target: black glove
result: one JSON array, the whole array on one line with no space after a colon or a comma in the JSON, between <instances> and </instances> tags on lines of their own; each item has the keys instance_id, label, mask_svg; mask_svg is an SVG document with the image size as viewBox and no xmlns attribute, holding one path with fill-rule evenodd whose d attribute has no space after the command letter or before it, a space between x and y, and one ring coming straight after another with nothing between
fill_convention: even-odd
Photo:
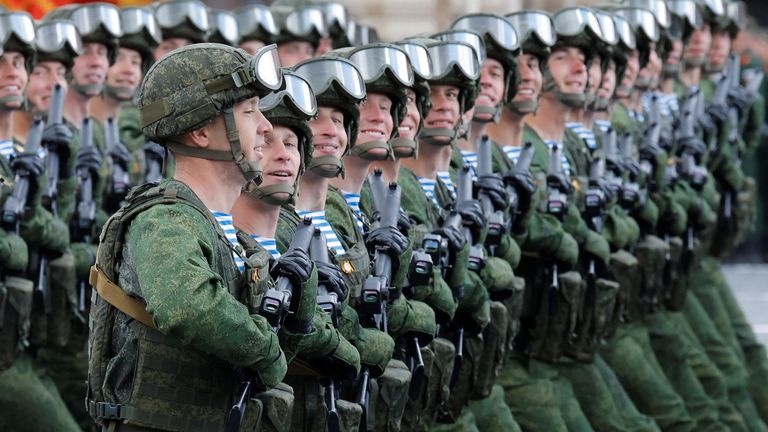
<instances>
[{"instance_id":1,"label":"black glove","mask_svg":"<svg viewBox=\"0 0 768 432\"><path fill-rule=\"evenodd\" d=\"M117 143L114 147L110 149L108 153L114 163L119 164L123 169L127 170L132 158L131 154L125 146L121 143Z\"/></svg>"},{"instance_id":2,"label":"black glove","mask_svg":"<svg viewBox=\"0 0 768 432\"><path fill-rule=\"evenodd\" d=\"M10 165L14 173L18 173L22 171L27 173L31 176L38 177L43 173L45 168L43 159L36 153L21 153L12 158Z\"/></svg>"},{"instance_id":3,"label":"black glove","mask_svg":"<svg viewBox=\"0 0 768 432\"><path fill-rule=\"evenodd\" d=\"M690 137L681 137L678 141L678 150L680 154L687 153L693 154L697 159L706 152L707 148L706 144L702 140L695 136Z\"/></svg>"},{"instance_id":4,"label":"black glove","mask_svg":"<svg viewBox=\"0 0 768 432\"><path fill-rule=\"evenodd\" d=\"M398 229L404 234L402 235L408 236L410 230L412 226L410 218L406 212L401 208L399 212L398 220L397 225Z\"/></svg>"},{"instance_id":5,"label":"black glove","mask_svg":"<svg viewBox=\"0 0 768 432\"><path fill-rule=\"evenodd\" d=\"M54 152L59 156L60 168L60 178L69 178L72 174L68 169L69 165L68 161L71 156L71 144L73 137L72 131L65 124L53 124L45 127L41 140L41 145L50 152Z\"/></svg>"},{"instance_id":6,"label":"black glove","mask_svg":"<svg viewBox=\"0 0 768 432\"><path fill-rule=\"evenodd\" d=\"M754 101L753 96L743 86L739 86L735 88L730 90L728 94L728 102L737 109L742 116L745 112Z\"/></svg>"},{"instance_id":7,"label":"black glove","mask_svg":"<svg viewBox=\"0 0 768 432\"><path fill-rule=\"evenodd\" d=\"M324 285L329 292L337 293L339 302L342 302L346 298L348 289L342 273L338 266L329 263L316 261L315 264L317 268L318 276L318 285Z\"/></svg>"},{"instance_id":8,"label":"black glove","mask_svg":"<svg viewBox=\"0 0 768 432\"><path fill-rule=\"evenodd\" d=\"M148 141L143 147L143 150L148 157L156 158L162 161L165 155L164 147L159 144L152 141Z\"/></svg>"},{"instance_id":9,"label":"black glove","mask_svg":"<svg viewBox=\"0 0 768 432\"><path fill-rule=\"evenodd\" d=\"M369 251L372 255L375 250L382 251L392 258L393 264L399 261L399 257L407 250L410 241L395 227L385 226L373 229L368 235L365 241Z\"/></svg>"},{"instance_id":10,"label":"black glove","mask_svg":"<svg viewBox=\"0 0 768 432\"><path fill-rule=\"evenodd\" d=\"M520 172L513 169L508 172L504 175L504 179L505 183L515 188L518 196L518 212L525 215L530 208L531 200L537 189L536 181L529 171L527 172Z\"/></svg>"},{"instance_id":11,"label":"black glove","mask_svg":"<svg viewBox=\"0 0 768 432\"><path fill-rule=\"evenodd\" d=\"M94 176L98 176L103 162L100 152L95 146L89 146L87 147L81 147L78 149L76 163L76 171L87 170Z\"/></svg>"},{"instance_id":12,"label":"black glove","mask_svg":"<svg viewBox=\"0 0 768 432\"><path fill-rule=\"evenodd\" d=\"M722 127L726 123L728 119L728 108L726 105L717 103L711 103L706 109L706 114L709 114L710 120L715 122L718 127Z\"/></svg>"},{"instance_id":13,"label":"black glove","mask_svg":"<svg viewBox=\"0 0 768 432\"><path fill-rule=\"evenodd\" d=\"M441 236L447 240L450 251L455 254L462 250L466 243L467 239L465 239L463 234L460 229L452 226L444 226L433 231L433 233Z\"/></svg>"},{"instance_id":14,"label":"black glove","mask_svg":"<svg viewBox=\"0 0 768 432\"><path fill-rule=\"evenodd\" d=\"M465 201L457 204L456 211L462 216L462 224L470 229L474 240L479 239L483 229L486 225L486 219L481 208L478 201ZM465 239L468 241L473 239Z\"/></svg>"},{"instance_id":15,"label":"black glove","mask_svg":"<svg viewBox=\"0 0 768 432\"><path fill-rule=\"evenodd\" d=\"M709 114L705 112L705 113L697 118L697 125L699 129L703 132L705 136L713 136L717 130L717 126L714 120Z\"/></svg>"},{"instance_id":16,"label":"black glove","mask_svg":"<svg viewBox=\"0 0 768 432\"><path fill-rule=\"evenodd\" d=\"M310 278L312 267L312 263L307 252L301 249L296 249L288 251L275 261L272 265L270 271L271 276L275 279L280 276L287 277L291 282L295 288L299 287Z\"/></svg>"},{"instance_id":17,"label":"black glove","mask_svg":"<svg viewBox=\"0 0 768 432\"><path fill-rule=\"evenodd\" d=\"M490 175L479 176L475 184L475 190L478 194L483 193L490 198L495 210L505 211L509 205L509 197L505 188L504 182L501 176L497 174L492 174Z\"/></svg>"}]
</instances>

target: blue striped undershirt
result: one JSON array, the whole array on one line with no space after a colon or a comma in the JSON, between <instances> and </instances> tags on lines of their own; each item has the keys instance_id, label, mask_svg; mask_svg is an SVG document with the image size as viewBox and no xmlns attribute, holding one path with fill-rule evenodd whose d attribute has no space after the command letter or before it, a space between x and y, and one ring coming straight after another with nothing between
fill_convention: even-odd
<instances>
[{"instance_id":1,"label":"blue striped undershirt","mask_svg":"<svg viewBox=\"0 0 768 432\"><path fill-rule=\"evenodd\" d=\"M461 150L462 157L464 164L470 167L472 175L472 180L477 180L478 155L476 152Z\"/></svg>"},{"instance_id":2,"label":"blue striped undershirt","mask_svg":"<svg viewBox=\"0 0 768 432\"><path fill-rule=\"evenodd\" d=\"M552 149L556 144L561 151L561 156L562 168L566 175L571 176L571 169L570 164L567 158L564 153L564 150L562 144L553 140L549 140L544 142L551 152Z\"/></svg>"},{"instance_id":3,"label":"blue striped undershirt","mask_svg":"<svg viewBox=\"0 0 768 432\"><path fill-rule=\"evenodd\" d=\"M577 122L566 122L565 125L584 141L590 150L596 150L597 144L593 131L582 124Z\"/></svg>"},{"instance_id":4,"label":"blue striped undershirt","mask_svg":"<svg viewBox=\"0 0 768 432\"><path fill-rule=\"evenodd\" d=\"M211 211L214 217L222 229L228 241L233 245L240 247L237 239L236 232L231 214L223 212ZM245 265L243 260L240 256L233 252L233 258L237 268L241 272L245 271Z\"/></svg>"},{"instance_id":5,"label":"blue striped undershirt","mask_svg":"<svg viewBox=\"0 0 768 432\"><path fill-rule=\"evenodd\" d=\"M517 164L517 162L521 153L522 149L522 147L516 146L504 146L503 151L508 158L515 164Z\"/></svg>"},{"instance_id":6,"label":"blue striped undershirt","mask_svg":"<svg viewBox=\"0 0 768 432\"><path fill-rule=\"evenodd\" d=\"M418 177L418 180L424 193L428 199L430 199L435 206L439 207L436 197L435 192L437 181L432 179L422 177Z\"/></svg>"},{"instance_id":7,"label":"blue striped undershirt","mask_svg":"<svg viewBox=\"0 0 768 432\"><path fill-rule=\"evenodd\" d=\"M12 140L1 140L0 143L0 155L4 156L6 158L10 158L10 157L15 155L16 153L14 148L14 144Z\"/></svg>"},{"instance_id":8,"label":"blue striped undershirt","mask_svg":"<svg viewBox=\"0 0 768 432\"><path fill-rule=\"evenodd\" d=\"M326 217L325 210L311 211L303 211L297 210L296 212L301 218L308 217L312 220L314 226L320 230L325 236L328 249L333 251L337 256L345 253L345 250L329 222L327 221Z\"/></svg>"},{"instance_id":9,"label":"blue striped undershirt","mask_svg":"<svg viewBox=\"0 0 768 432\"><path fill-rule=\"evenodd\" d=\"M455 188L452 182L449 171L436 171L437 177L446 187L451 195L454 199L457 197Z\"/></svg>"},{"instance_id":10,"label":"blue striped undershirt","mask_svg":"<svg viewBox=\"0 0 768 432\"><path fill-rule=\"evenodd\" d=\"M601 132L606 132L611 125L611 122L607 120L594 120L594 124L598 127Z\"/></svg>"},{"instance_id":11,"label":"blue striped undershirt","mask_svg":"<svg viewBox=\"0 0 768 432\"><path fill-rule=\"evenodd\" d=\"M277 248L276 240L273 238L264 237L251 234L251 236L254 240L258 242L260 246L264 248L268 252L270 253L272 257L276 259L280 257L281 255Z\"/></svg>"},{"instance_id":12,"label":"blue striped undershirt","mask_svg":"<svg viewBox=\"0 0 768 432\"><path fill-rule=\"evenodd\" d=\"M342 191L343 196L348 205L353 212L357 226L360 232L364 234L364 225L362 219L362 213L360 207L360 203L361 195L359 194Z\"/></svg>"}]
</instances>

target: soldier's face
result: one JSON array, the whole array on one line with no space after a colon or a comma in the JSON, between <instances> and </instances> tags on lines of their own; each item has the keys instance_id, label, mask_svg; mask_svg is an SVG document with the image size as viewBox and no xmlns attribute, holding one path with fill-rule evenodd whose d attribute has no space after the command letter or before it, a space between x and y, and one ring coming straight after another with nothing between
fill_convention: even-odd
<instances>
[{"instance_id":1,"label":"soldier's face","mask_svg":"<svg viewBox=\"0 0 768 432\"><path fill-rule=\"evenodd\" d=\"M411 89L406 89L407 105L407 112L404 118L398 127L399 135L400 137L413 140L418 130L421 120L420 114L416 102L416 93Z\"/></svg>"},{"instance_id":2,"label":"soldier's face","mask_svg":"<svg viewBox=\"0 0 768 432\"><path fill-rule=\"evenodd\" d=\"M264 42L257 40L250 40L239 43L239 47L247 52L252 55L255 55L257 51L261 48L265 46Z\"/></svg>"},{"instance_id":3,"label":"soldier's face","mask_svg":"<svg viewBox=\"0 0 768 432\"><path fill-rule=\"evenodd\" d=\"M234 110L235 119L240 139L240 144L245 157L249 161L260 161L262 158L262 152L265 141L265 135L273 130L271 124L258 109L259 98L256 97L239 102L235 105ZM223 143L229 148L229 144L225 134Z\"/></svg>"},{"instance_id":4,"label":"soldier's face","mask_svg":"<svg viewBox=\"0 0 768 432\"><path fill-rule=\"evenodd\" d=\"M731 39L729 33L726 31L722 31L713 35L709 64L721 66L725 64L731 51Z\"/></svg>"},{"instance_id":5,"label":"soldier's face","mask_svg":"<svg viewBox=\"0 0 768 432\"><path fill-rule=\"evenodd\" d=\"M263 156L261 161L262 169L262 185L285 184L293 185L298 174L300 163L299 139L295 132L290 128L285 126L273 125L272 131L266 133L264 139ZM289 198L286 196L279 196L285 194L279 194L274 198L279 199L284 199Z\"/></svg>"},{"instance_id":6,"label":"soldier's face","mask_svg":"<svg viewBox=\"0 0 768 432\"><path fill-rule=\"evenodd\" d=\"M329 37L325 37L320 39L318 47L315 51L315 56L320 56L324 54L333 49L333 39Z\"/></svg>"},{"instance_id":7,"label":"soldier's face","mask_svg":"<svg viewBox=\"0 0 768 432\"><path fill-rule=\"evenodd\" d=\"M141 81L142 75L142 58L138 51L126 48L119 48L115 62L109 69L107 73L107 85L114 88L119 89L120 100L127 100L131 98Z\"/></svg>"},{"instance_id":8,"label":"soldier's face","mask_svg":"<svg viewBox=\"0 0 768 432\"><path fill-rule=\"evenodd\" d=\"M584 93L586 86L588 74L586 63L586 57L581 49L574 47L563 47L553 51L548 60L548 65L553 78L559 89L564 92L569 93Z\"/></svg>"},{"instance_id":9,"label":"soldier's face","mask_svg":"<svg viewBox=\"0 0 768 432\"><path fill-rule=\"evenodd\" d=\"M0 99L10 97L14 100L5 103L6 107L15 109L20 108L23 102L23 93L28 81L28 73L26 69L25 59L24 55L18 52L8 51L3 54L0 58Z\"/></svg>"},{"instance_id":10,"label":"soldier's face","mask_svg":"<svg viewBox=\"0 0 768 432\"><path fill-rule=\"evenodd\" d=\"M444 85L432 85L430 96L432 104L432 108L424 121L425 128L439 128L454 129L457 125L461 117L459 100L460 92L456 86ZM451 138L445 137L438 137L435 139L444 139L447 141Z\"/></svg>"},{"instance_id":11,"label":"soldier's face","mask_svg":"<svg viewBox=\"0 0 768 432\"><path fill-rule=\"evenodd\" d=\"M625 89L631 89L633 88L638 75L640 62L639 61L639 53L636 49L628 56L628 60L620 85ZM629 95L627 92L626 94L617 92L617 97L628 97Z\"/></svg>"},{"instance_id":12,"label":"soldier's face","mask_svg":"<svg viewBox=\"0 0 768 432\"><path fill-rule=\"evenodd\" d=\"M680 40L674 40L672 43L672 48L665 60L665 64L674 65L679 64L682 56L683 50L683 42Z\"/></svg>"},{"instance_id":13,"label":"soldier's face","mask_svg":"<svg viewBox=\"0 0 768 432\"><path fill-rule=\"evenodd\" d=\"M588 70L588 75L589 83L587 91L587 94L592 95L597 95L597 90L601 84L602 78L602 60L599 56L595 57Z\"/></svg>"},{"instance_id":14,"label":"soldier's face","mask_svg":"<svg viewBox=\"0 0 768 432\"><path fill-rule=\"evenodd\" d=\"M183 47L192 44L192 40L185 38L168 38L164 40L155 48L154 53L155 60L159 60L159 59L175 49Z\"/></svg>"},{"instance_id":15,"label":"soldier's face","mask_svg":"<svg viewBox=\"0 0 768 432\"><path fill-rule=\"evenodd\" d=\"M35 112L48 112L50 105L50 101L53 90L56 84L61 85L65 91L69 88L66 78L66 69L64 65L58 62L50 61L36 63L30 76L27 88L27 97Z\"/></svg>"},{"instance_id":16,"label":"soldier's face","mask_svg":"<svg viewBox=\"0 0 768 432\"><path fill-rule=\"evenodd\" d=\"M278 44L278 53L281 64L284 67L292 67L298 63L313 57L315 51L313 47L309 42L301 41L291 41L289 42L285 42Z\"/></svg>"},{"instance_id":17,"label":"soldier's face","mask_svg":"<svg viewBox=\"0 0 768 432\"><path fill-rule=\"evenodd\" d=\"M98 43L87 43L84 47L84 53L75 58L72 70L72 78L74 82L83 85L94 85L98 87L104 84L107 72L109 68L108 50L105 45ZM88 96L93 97L100 95L100 88L88 93Z\"/></svg>"},{"instance_id":18,"label":"soldier's face","mask_svg":"<svg viewBox=\"0 0 768 432\"><path fill-rule=\"evenodd\" d=\"M358 144L362 144L373 141L388 141L391 135L393 128L393 121L391 113L392 102L388 96L378 93L368 93L367 98L360 106L360 114L359 131L356 142ZM386 149L375 149L370 151L371 154L385 155Z\"/></svg>"},{"instance_id":19,"label":"soldier's face","mask_svg":"<svg viewBox=\"0 0 768 432\"><path fill-rule=\"evenodd\" d=\"M543 78L538 57L530 54L522 54L518 59L518 67L520 78L520 82L514 100L518 102L524 102L537 100L541 92L543 80Z\"/></svg>"},{"instance_id":20,"label":"soldier's face","mask_svg":"<svg viewBox=\"0 0 768 432\"><path fill-rule=\"evenodd\" d=\"M505 88L504 73L504 69L500 62L491 58L486 58L481 68L480 85L480 91L478 96L475 101L475 106L484 106L494 108L501 102ZM485 120L490 120L493 114L477 114L478 117L485 118Z\"/></svg>"},{"instance_id":21,"label":"soldier's face","mask_svg":"<svg viewBox=\"0 0 768 432\"><path fill-rule=\"evenodd\" d=\"M610 60L605 72L602 77L600 88L598 90L597 96L602 99L606 99L611 98L613 94L616 86L616 63L612 60Z\"/></svg>"},{"instance_id":22,"label":"soldier's face","mask_svg":"<svg viewBox=\"0 0 768 432\"><path fill-rule=\"evenodd\" d=\"M710 29L709 24L704 24L700 29L694 30L684 51L683 58L693 58L706 56L711 48L712 42L712 35Z\"/></svg>"},{"instance_id":23,"label":"soldier's face","mask_svg":"<svg viewBox=\"0 0 768 432\"><path fill-rule=\"evenodd\" d=\"M661 59L657 53L655 44L651 44L651 48L648 63L638 72L638 77L651 80L652 83L657 79L661 72L662 67L662 63Z\"/></svg>"},{"instance_id":24,"label":"soldier's face","mask_svg":"<svg viewBox=\"0 0 768 432\"><path fill-rule=\"evenodd\" d=\"M309 125L313 135L313 157L326 156L333 156L340 160L345 151L348 143L347 133L344 124L344 113L340 110L332 107L324 106L319 106L316 117L310 120Z\"/></svg>"}]
</instances>

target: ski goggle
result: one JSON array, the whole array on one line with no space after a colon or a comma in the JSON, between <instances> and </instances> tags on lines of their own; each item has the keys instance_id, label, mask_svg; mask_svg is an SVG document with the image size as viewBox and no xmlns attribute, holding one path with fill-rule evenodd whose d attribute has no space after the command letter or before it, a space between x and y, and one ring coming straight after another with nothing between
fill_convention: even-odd
<instances>
[{"instance_id":1,"label":"ski goggle","mask_svg":"<svg viewBox=\"0 0 768 432\"><path fill-rule=\"evenodd\" d=\"M249 61L238 68L231 76L235 88L239 88L247 86L266 89L274 91L280 88L282 81L282 74L281 67L277 51L277 45L271 44L260 49L256 53Z\"/></svg>"},{"instance_id":2,"label":"ski goggle","mask_svg":"<svg viewBox=\"0 0 768 432\"><path fill-rule=\"evenodd\" d=\"M450 73L454 66L457 66L466 77L471 80L477 80L480 76L480 65L473 47L463 42L451 42L443 41L442 43L433 45L428 47L429 54L432 61L433 69L433 74L432 79L438 79L443 77Z\"/></svg>"},{"instance_id":3,"label":"ski goggle","mask_svg":"<svg viewBox=\"0 0 768 432\"><path fill-rule=\"evenodd\" d=\"M120 17L122 25L123 35L130 35L142 33L147 35L158 44L162 41L162 37L160 29L154 16L149 10L137 7L125 8L120 10Z\"/></svg>"},{"instance_id":4,"label":"ski goggle","mask_svg":"<svg viewBox=\"0 0 768 432\"><path fill-rule=\"evenodd\" d=\"M432 38L443 41L450 42L460 42L470 46L475 54L478 64L482 64L485 60L486 56L485 45L481 36L475 32L463 30L451 30L432 35Z\"/></svg>"},{"instance_id":5,"label":"ski goggle","mask_svg":"<svg viewBox=\"0 0 768 432\"><path fill-rule=\"evenodd\" d=\"M741 1L731 1L727 6L727 15L729 19L733 22L733 24L739 28L743 27L747 18L747 14L746 5Z\"/></svg>"},{"instance_id":6,"label":"ski goggle","mask_svg":"<svg viewBox=\"0 0 768 432\"><path fill-rule=\"evenodd\" d=\"M589 33L592 37L603 40L603 37L599 22L596 15L591 9L584 7L571 7L556 12L553 18L556 34L559 36L571 37L578 36L585 32Z\"/></svg>"},{"instance_id":7,"label":"ski goggle","mask_svg":"<svg viewBox=\"0 0 768 432\"><path fill-rule=\"evenodd\" d=\"M21 42L27 45L32 45L35 41L35 31L34 22L31 16L25 12L8 12L4 13L0 13L0 41L4 46L11 36L15 36Z\"/></svg>"},{"instance_id":8,"label":"ski goggle","mask_svg":"<svg viewBox=\"0 0 768 432\"><path fill-rule=\"evenodd\" d=\"M650 42L657 42L660 37L660 30L656 21L656 19L652 12L646 9L630 7L632 8L622 8L615 10L615 13L625 18L632 26L639 35L641 31Z\"/></svg>"},{"instance_id":9,"label":"ski goggle","mask_svg":"<svg viewBox=\"0 0 768 432\"><path fill-rule=\"evenodd\" d=\"M519 44L517 34L513 26L510 21L501 16L489 14L476 14L461 17L454 21L450 28L457 30L464 30L490 36L491 39L499 46L509 51L515 51L519 48Z\"/></svg>"},{"instance_id":10,"label":"ski goggle","mask_svg":"<svg viewBox=\"0 0 768 432\"><path fill-rule=\"evenodd\" d=\"M635 50L637 46L636 41L635 33L630 23L623 17L619 15L614 14L613 17L614 22L616 31L619 37L619 40L624 46L627 50Z\"/></svg>"},{"instance_id":11,"label":"ski goggle","mask_svg":"<svg viewBox=\"0 0 768 432\"><path fill-rule=\"evenodd\" d=\"M386 45L379 45L365 46L353 52L349 58L357 67L364 80L370 82L377 79L389 69L392 76L404 86L408 87L412 86L414 81L413 72L408 56L405 51L395 45L388 44Z\"/></svg>"},{"instance_id":12,"label":"ski goggle","mask_svg":"<svg viewBox=\"0 0 768 432\"><path fill-rule=\"evenodd\" d=\"M341 90L354 100L363 100L366 96L365 83L362 76L355 65L351 61L341 58L320 58L315 58L299 64L294 69L294 73L301 77L309 83L315 95L320 95L330 88L334 83L336 88Z\"/></svg>"},{"instance_id":13,"label":"ski goggle","mask_svg":"<svg viewBox=\"0 0 768 432\"><path fill-rule=\"evenodd\" d=\"M333 28L343 31L342 32L346 31L348 23L348 14L346 8L340 3L329 2L327 3L322 3L314 6L321 10L325 18L326 28L330 30Z\"/></svg>"},{"instance_id":14,"label":"ski goggle","mask_svg":"<svg viewBox=\"0 0 768 432\"><path fill-rule=\"evenodd\" d=\"M726 14L726 8L725 4L723 0L698 0L701 4L709 10L714 16L718 17L722 16Z\"/></svg>"},{"instance_id":15,"label":"ski goggle","mask_svg":"<svg viewBox=\"0 0 768 432\"><path fill-rule=\"evenodd\" d=\"M315 32L321 37L328 37L328 31L323 13L320 9L313 7L306 7L292 12L285 18L284 29L294 35L300 36L309 35Z\"/></svg>"},{"instance_id":16,"label":"ski goggle","mask_svg":"<svg viewBox=\"0 0 768 432\"><path fill-rule=\"evenodd\" d=\"M679 17L688 23L693 29L699 29L703 24L703 19L700 7L694 0L668 0L667 5L671 13Z\"/></svg>"},{"instance_id":17,"label":"ski goggle","mask_svg":"<svg viewBox=\"0 0 768 432\"><path fill-rule=\"evenodd\" d=\"M68 47L71 54L78 55L82 54L83 50L83 45L77 29L71 21L65 20L54 20L41 23L37 28L35 41L37 50L48 53L55 53Z\"/></svg>"},{"instance_id":18,"label":"ski goggle","mask_svg":"<svg viewBox=\"0 0 768 432\"><path fill-rule=\"evenodd\" d=\"M398 44L407 54L414 72L421 78L428 81L432 75L432 64L428 49L424 46L419 44L406 41L396 43Z\"/></svg>"},{"instance_id":19,"label":"ski goggle","mask_svg":"<svg viewBox=\"0 0 768 432\"><path fill-rule=\"evenodd\" d=\"M78 29L83 38L99 30L100 26L110 34L110 35L117 38L122 36L122 30L119 10L115 5L101 3L97 4L87 4L77 7L71 14L70 18Z\"/></svg>"},{"instance_id":20,"label":"ski goggle","mask_svg":"<svg viewBox=\"0 0 768 432\"><path fill-rule=\"evenodd\" d=\"M179 26L187 20L200 31L207 32L210 28L210 24L207 7L201 2L192 0L186 1L172 1L159 4L155 10L155 16L161 28L171 28Z\"/></svg>"},{"instance_id":21,"label":"ski goggle","mask_svg":"<svg viewBox=\"0 0 768 432\"><path fill-rule=\"evenodd\" d=\"M663 29L668 29L671 25L671 13L664 0L632 0L628 2L628 6L646 9L653 13L659 26Z\"/></svg>"},{"instance_id":22,"label":"ski goggle","mask_svg":"<svg viewBox=\"0 0 768 432\"><path fill-rule=\"evenodd\" d=\"M551 16L545 12L541 11L524 11L506 15L506 17L514 27L520 44L527 40L531 35L535 35L544 45L552 47L556 42L557 38Z\"/></svg>"},{"instance_id":23,"label":"ski goggle","mask_svg":"<svg viewBox=\"0 0 768 432\"><path fill-rule=\"evenodd\" d=\"M231 12L222 10L216 11L211 10L209 13L209 21L211 25L211 33L218 33L221 37L224 40L230 45L235 45L238 43L240 34L238 28L238 23L233 13Z\"/></svg>"},{"instance_id":24,"label":"ski goggle","mask_svg":"<svg viewBox=\"0 0 768 432\"><path fill-rule=\"evenodd\" d=\"M317 103L313 91L308 82L296 74L287 70L283 70L283 84L280 89L261 98L259 105L260 111L264 112L274 108L281 104L285 104L293 109L302 113L308 117L314 116L317 112Z\"/></svg>"},{"instance_id":25,"label":"ski goggle","mask_svg":"<svg viewBox=\"0 0 768 432\"><path fill-rule=\"evenodd\" d=\"M594 12L600 24L601 30L605 43L612 46L617 44L619 41L619 35L617 31L613 17L613 15L605 11L599 10L595 10Z\"/></svg>"},{"instance_id":26,"label":"ski goggle","mask_svg":"<svg viewBox=\"0 0 768 432\"><path fill-rule=\"evenodd\" d=\"M277 35L279 31L272 14L268 7L260 4L254 4L239 9L236 13L236 18L241 35L246 35L258 32L260 27L265 32L272 35Z\"/></svg>"}]
</instances>

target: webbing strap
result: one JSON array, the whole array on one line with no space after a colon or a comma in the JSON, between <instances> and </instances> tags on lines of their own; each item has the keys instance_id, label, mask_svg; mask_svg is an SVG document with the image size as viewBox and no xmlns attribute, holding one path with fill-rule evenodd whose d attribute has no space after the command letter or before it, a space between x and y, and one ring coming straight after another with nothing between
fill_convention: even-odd
<instances>
[{"instance_id":1,"label":"webbing strap","mask_svg":"<svg viewBox=\"0 0 768 432\"><path fill-rule=\"evenodd\" d=\"M323 378L322 374L311 366L303 361L299 359L293 359L288 365L287 375L318 378Z\"/></svg>"},{"instance_id":2,"label":"webbing strap","mask_svg":"<svg viewBox=\"0 0 768 432\"><path fill-rule=\"evenodd\" d=\"M116 308L132 318L151 328L156 329L152 316L146 309L146 305L135 298L129 296L117 285L112 281L95 265L91 267L89 279L89 284L94 287L100 296L106 301Z\"/></svg>"}]
</instances>

